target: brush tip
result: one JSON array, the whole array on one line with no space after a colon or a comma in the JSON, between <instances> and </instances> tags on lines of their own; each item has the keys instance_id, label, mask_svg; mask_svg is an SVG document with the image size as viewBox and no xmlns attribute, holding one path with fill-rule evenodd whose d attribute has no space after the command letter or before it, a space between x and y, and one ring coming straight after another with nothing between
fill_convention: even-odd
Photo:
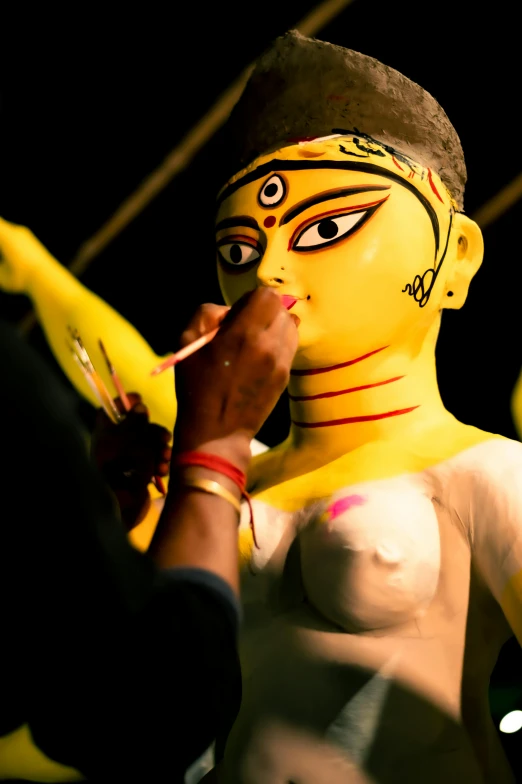
<instances>
[{"instance_id":1,"label":"brush tip","mask_svg":"<svg viewBox=\"0 0 522 784\"><path fill-rule=\"evenodd\" d=\"M152 376L156 376L162 373L170 368L175 366L178 362L180 360L169 360L168 364L164 365L160 365L153 369L150 374Z\"/></svg>"}]
</instances>

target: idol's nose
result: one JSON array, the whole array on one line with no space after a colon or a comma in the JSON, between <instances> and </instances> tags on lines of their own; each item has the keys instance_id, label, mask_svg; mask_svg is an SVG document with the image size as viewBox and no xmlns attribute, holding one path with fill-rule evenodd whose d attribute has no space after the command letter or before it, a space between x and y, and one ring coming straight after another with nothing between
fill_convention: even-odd
<instances>
[{"instance_id":1,"label":"idol's nose","mask_svg":"<svg viewBox=\"0 0 522 784\"><path fill-rule=\"evenodd\" d=\"M273 250L266 252L265 253L257 270L257 280L259 285L276 288L288 283L290 278L289 274L281 262L281 254Z\"/></svg>"}]
</instances>

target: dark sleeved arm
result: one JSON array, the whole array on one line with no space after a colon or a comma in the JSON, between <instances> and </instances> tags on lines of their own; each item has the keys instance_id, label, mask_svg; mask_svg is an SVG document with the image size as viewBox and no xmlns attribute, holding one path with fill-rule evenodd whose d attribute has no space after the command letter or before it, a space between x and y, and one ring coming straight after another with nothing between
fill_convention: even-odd
<instances>
[{"instance_id":1,"label":"dark sleeved arm","mask_svg":"<svg viewBox=\"0 0 522 784\"><path fill-rule=\"evenodd\" d=\"M228 586L216 576L197 569L158 570L149 558L133 550L115 513L112 498L88 460L87 451L67 395L43 363L8 329L0 326L0 351L2 364L1 411L4 421L1 455L2 538L1 583L3 595L9 597L7 647L1 663L13 673L11 692L4 703L10 716L3 713L4 732L28 721L35 743L50 757L102 780L181 780L184 770L218 736L226 735L240 704L240 674L236 646L238 605Z\"/></svg>"}]
</instances>

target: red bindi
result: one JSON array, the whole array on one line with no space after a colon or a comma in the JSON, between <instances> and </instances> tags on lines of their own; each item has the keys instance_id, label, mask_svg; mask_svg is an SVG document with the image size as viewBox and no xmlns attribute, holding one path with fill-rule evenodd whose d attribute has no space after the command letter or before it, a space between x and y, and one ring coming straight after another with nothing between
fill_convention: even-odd
<instances>
[{"instance_id":1,"label":"red bindi","mask_svg":"<svg viewBox=\"0 0 522 784\"><path fill-rule=\"evenodd\" d=\"M276 222L276 218L273 216L267 216L269 217L265 218L264 223L263 225L267 228L273 227Z\"/></svg>"}]
</instances>

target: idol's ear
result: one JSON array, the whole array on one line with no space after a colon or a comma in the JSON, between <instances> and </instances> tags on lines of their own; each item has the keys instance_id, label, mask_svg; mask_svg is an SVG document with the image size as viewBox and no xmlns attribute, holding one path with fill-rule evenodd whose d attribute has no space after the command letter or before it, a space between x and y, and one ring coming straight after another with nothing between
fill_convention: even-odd
<instances>
[{"instance_id":1,"label":"idol's ear","mask_svg":"<svg viewBox=\"0 0 522 784\"><path fill-rule=\"evenodd\" d=\"M442 307L448 309L460 309L466 301L470 283L480 267L483 259L484 245L482 233L478 225L464 214L456 214L453 222L451 243L453 250L452 256L448 275L445 282Z\"/></svg>"}]
</instances>

